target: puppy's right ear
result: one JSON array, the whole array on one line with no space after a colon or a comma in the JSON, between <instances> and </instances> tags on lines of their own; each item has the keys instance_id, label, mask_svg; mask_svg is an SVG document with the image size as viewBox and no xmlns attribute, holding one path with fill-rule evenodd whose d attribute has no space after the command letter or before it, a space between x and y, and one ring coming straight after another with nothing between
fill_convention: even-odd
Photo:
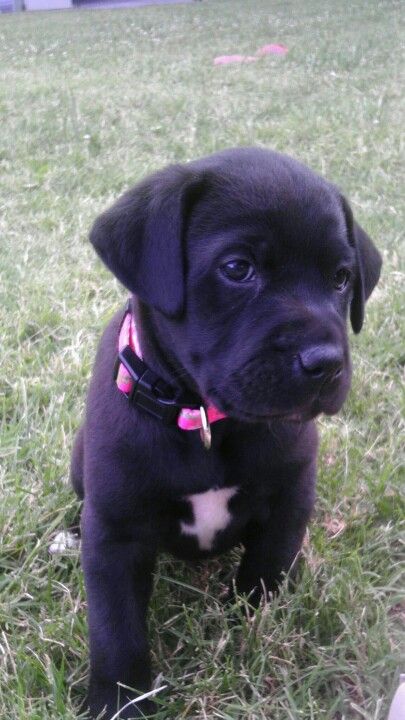
<instances>
[{"instance_id":1,"label":"puppy's right ear","mask_svg":"<svg viewBox=\"0 0 405 720\"><path fill-rule=\"evenodd\" d=\"M184 307L185 296L185 265L183 243L188 217L203 188L204 178L182 165L174 165L154 174L124 194L112 207L97 218L90 233L90 240L100 257L117 278L133 293L139 296L142 300L170 317L179 317Z\"/></svg>"},{"instance_id":2,"label":"puppy's right ear","mask_svg":"<svg viewBox=\"0 0 405 720\"><path fill-rule=\"evenodd\" d=\"M349 236L350 242L354 247L356 254L357 265L354 285L353 296L350 309L350 317L353 330L356 334L360 332L362 328L364 320L364 313L365 303L371 294L379 279L382 263L381 255L367 234L359 224L354 220L351 208L344 196L341 196L346 223Z\"/></svg>"}]
</instances>

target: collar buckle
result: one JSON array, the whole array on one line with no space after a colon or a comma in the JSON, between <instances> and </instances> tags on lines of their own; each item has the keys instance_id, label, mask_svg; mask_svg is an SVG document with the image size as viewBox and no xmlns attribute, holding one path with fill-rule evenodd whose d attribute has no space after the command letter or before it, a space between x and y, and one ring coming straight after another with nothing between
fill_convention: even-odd
<instances>
[{"instance_id":1,"label":"collar buckle","mask_svg":"<svg viewBox=\"0 0 405 720\"><path fill-rule=\"evenodd\" d=\"M172 423L176 420L179 410L177 405L175 399L170 392L170 388L135 354L131 347L127 346L118 353L117 364L117 368L121 362L129 374L132 381L132 389L127 395L129 402L141 408L156 418L168 423ZM167 393L169 397L161 397Z\"/></svg>"},{"instance_id":2,"label":"collar buckle","mask_svg":"<svg viewBox=\"0 0 405 720\"><path fill-rule=\"evenodd\" d=\"M126 395L130 403L141 408L157 419L169 424L175 422L180 412L183 407L198 407L197 399L190 396L176 397L173 393L173 388L165 382L139 358L128 344L118 354L115 372L115 379L121 363L125 368L132 380L132 389Z\"/></svg>"}]
</instances>

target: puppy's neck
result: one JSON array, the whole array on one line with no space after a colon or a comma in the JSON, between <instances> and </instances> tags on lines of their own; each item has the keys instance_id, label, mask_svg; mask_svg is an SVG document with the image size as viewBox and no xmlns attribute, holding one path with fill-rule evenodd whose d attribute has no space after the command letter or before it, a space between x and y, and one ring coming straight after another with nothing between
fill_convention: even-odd
<instances>
[{"instance_id":1,"label":"puppy's neck","mask_svg":"<svg viewBox=\"0 0 405 720\"><path fill-rule=\"evenodd\" d=\"M139 340L143 358L146 363L169 384L181 391L187 390L199 394L199 390L192 378L179 361L175 350L174 343L164 321L158 312L146 305L135 296L133 296L132 303Z\"/></svg>"}]
</instances>

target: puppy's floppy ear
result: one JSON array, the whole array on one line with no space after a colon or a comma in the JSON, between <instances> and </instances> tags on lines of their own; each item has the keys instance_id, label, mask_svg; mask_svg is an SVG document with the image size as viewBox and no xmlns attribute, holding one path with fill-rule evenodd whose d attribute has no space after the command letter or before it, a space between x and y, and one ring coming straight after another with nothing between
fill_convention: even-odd
<instances>
[{"instance_id":1,"label":"puppy's floppy ear","mask_svg":"<svg viewBox=\"0 0 405 720\"><path fill-rule=\"evenodd\" d=\"M366 233L354 219L350 206L345 198L341 196L350 243L354 246L356 254L357 264L353 293L350 310L350 317L353 330L356 334L361 331L364 319L364 308L366 300L368 299L379 279L382 263L382 258L376 247Z\"/></svg>"},{"instance_id":2,"label":"puppy's floppy ear","mask_svg":"<svg viewBox=\"0 0 405 720\"><path fill-rule=\"evenodd\" d=\"M100 257L117 278L133 293L139 296L142 300L170 317L180 316L184 306L185 262L183 254L183 242L188 216L202 189L204 179L185 166L173 165L152 175L119 198L113 206L97 218L90 233L90 240Z\"/></svg>"}]
</instances>

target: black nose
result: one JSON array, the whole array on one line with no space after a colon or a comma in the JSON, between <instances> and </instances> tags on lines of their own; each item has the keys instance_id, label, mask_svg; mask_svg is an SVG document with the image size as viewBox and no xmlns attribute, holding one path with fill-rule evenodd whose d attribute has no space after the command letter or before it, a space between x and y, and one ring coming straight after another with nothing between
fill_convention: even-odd
<instances>
[{"instance_id":1,"label":"black nose","mask_svg":"<svg viewBox=\"0 0 405 720\"><path fill-rule=\"evenodd\" d=\"M299 353L299 357L300 363L305 375L314 380L323 380L336 378L341 374L343 367L343 351L339 348L330 344L323 344L325 345L313 346L304 350Z\"/></svg>"}]
</instances>

